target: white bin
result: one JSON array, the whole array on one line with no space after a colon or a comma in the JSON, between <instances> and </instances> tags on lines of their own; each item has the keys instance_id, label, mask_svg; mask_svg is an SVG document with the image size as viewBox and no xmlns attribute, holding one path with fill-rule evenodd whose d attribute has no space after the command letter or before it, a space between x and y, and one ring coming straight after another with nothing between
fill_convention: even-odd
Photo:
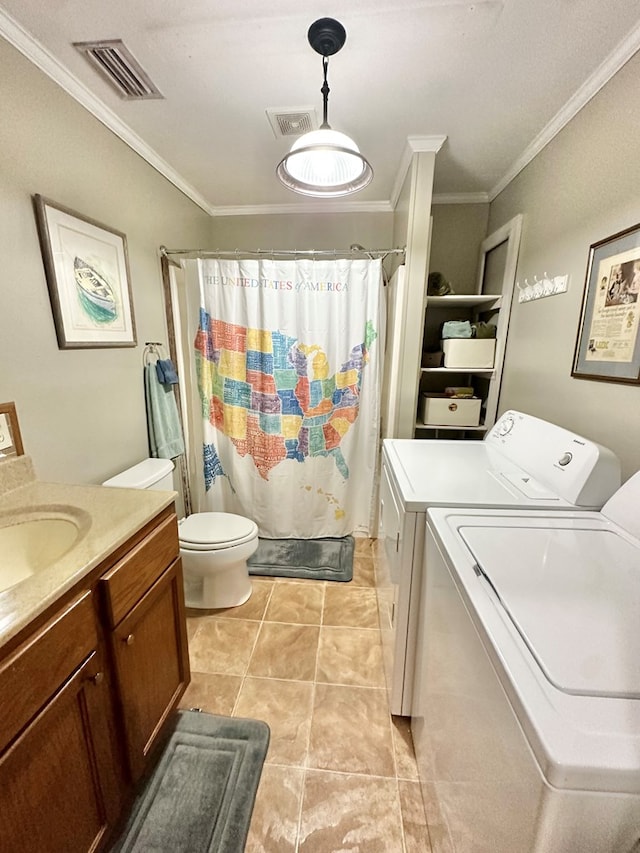
<instances>
[{"instance_id":1,"label":"white bin","mask_svg":"<svg viewBox=\"0 0 640 853\"><path fill-rule=\"evenodd\" d=\"M448 368L473 369L492 369L494 364L496 340L494 338L474 339L455 338L442 340L442 346L444 354L444 366Z\"/></svg>"},{"instance_id":2,"label":"white bin","mask_svg":"<svg viewBox=\"0 0 640 853\"><path fill-rule=\"evenodd\" d=\"M481 399L476 397L468 398L454 398L444 395L431 395L423 394L421 400L421 417L424 425L455 426L479 426L481 406Z\"/></svg>"}]
</instances>

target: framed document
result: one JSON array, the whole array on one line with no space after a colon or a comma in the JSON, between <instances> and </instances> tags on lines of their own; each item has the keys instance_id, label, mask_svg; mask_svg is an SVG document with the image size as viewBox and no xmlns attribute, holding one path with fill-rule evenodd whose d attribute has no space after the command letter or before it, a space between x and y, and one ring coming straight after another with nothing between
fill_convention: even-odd
<instances>
[{"instance_id":1,"label":"framed document","mask_svg":"<svg viewBox=\"0 0 640 853\"><path fill-rule=\"evenodd\" d=\"M640 224L591 245L589 254L581 315L571 375L578 378L635 384L640 384Z\"/></svg>"}]
</instances>

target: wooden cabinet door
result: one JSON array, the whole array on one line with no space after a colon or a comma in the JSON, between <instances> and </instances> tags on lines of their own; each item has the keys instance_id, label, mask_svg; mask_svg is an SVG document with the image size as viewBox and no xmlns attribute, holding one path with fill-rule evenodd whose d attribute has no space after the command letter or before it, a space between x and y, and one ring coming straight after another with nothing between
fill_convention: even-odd
<instances>
[{"instance_id":1,"label":"wooden cabinet door","mask_svg":"<svg viewBox=\"0 0 640 853\"><path fill-rule=\"evenodd\" d=\"M95 651L58 692L0 758L0 849L5 853L84 853L97 847L108 828L117 818L121 805L118 779L112 762L109 729L110 710L108 688L99 654Z\"/></svg>"},{"instance_id":2,"label":"wooden cabinet door","mask_svg":"<svg viewBox=\"0 0 640 853\"><path fill-rule=\"evenodd\" d=\"M184 596L181 563L179 558L165 571L139 602L117 626L111 636L117 683L122 708L127 751L132 779L137 780L145 769L147 757L158 740L163 723L176 707L190 679L184 607Z\"/></svg>"}]
</instances>

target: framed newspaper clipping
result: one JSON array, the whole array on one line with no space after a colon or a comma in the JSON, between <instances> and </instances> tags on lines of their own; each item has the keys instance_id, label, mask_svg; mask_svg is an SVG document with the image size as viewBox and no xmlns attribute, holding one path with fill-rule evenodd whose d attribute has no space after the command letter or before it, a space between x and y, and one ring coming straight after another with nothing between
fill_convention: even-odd
<instances>
[{"instance_id":1,"label":"framed newspaper clipping","mask_svg":"<svg viewBox=\"0 0 640 853\"><path fill-rule=\"evenodd\" d=\"M577 378L634 384L640 384L640 224L591 245L589 254L581 315L571 375Z\"/></svg>"}]
</instances>

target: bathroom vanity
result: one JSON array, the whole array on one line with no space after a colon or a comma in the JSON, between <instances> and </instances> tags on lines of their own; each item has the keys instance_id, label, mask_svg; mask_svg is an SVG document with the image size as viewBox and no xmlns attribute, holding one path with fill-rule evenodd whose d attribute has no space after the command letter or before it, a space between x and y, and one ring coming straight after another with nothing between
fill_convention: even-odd
<instances>
[{"instance_id":1,"label":"bathroom vanity","mask_svg":"<svg viewBox=\"0 0 640 853\"><path fill-rule=\"evenodd\" d=\"M28 456L0 466L0 568L8 560L1 546L3 529L32 522L36 542L38 519L66 521L76 527L76 538L62 556L0 592L0 849L5 853L32 851L71 853L103 849L136 783L163 741L167 723L190 679L181 567L173 493L41 483L35 479Z\"/></svg>"}]
</instances>

